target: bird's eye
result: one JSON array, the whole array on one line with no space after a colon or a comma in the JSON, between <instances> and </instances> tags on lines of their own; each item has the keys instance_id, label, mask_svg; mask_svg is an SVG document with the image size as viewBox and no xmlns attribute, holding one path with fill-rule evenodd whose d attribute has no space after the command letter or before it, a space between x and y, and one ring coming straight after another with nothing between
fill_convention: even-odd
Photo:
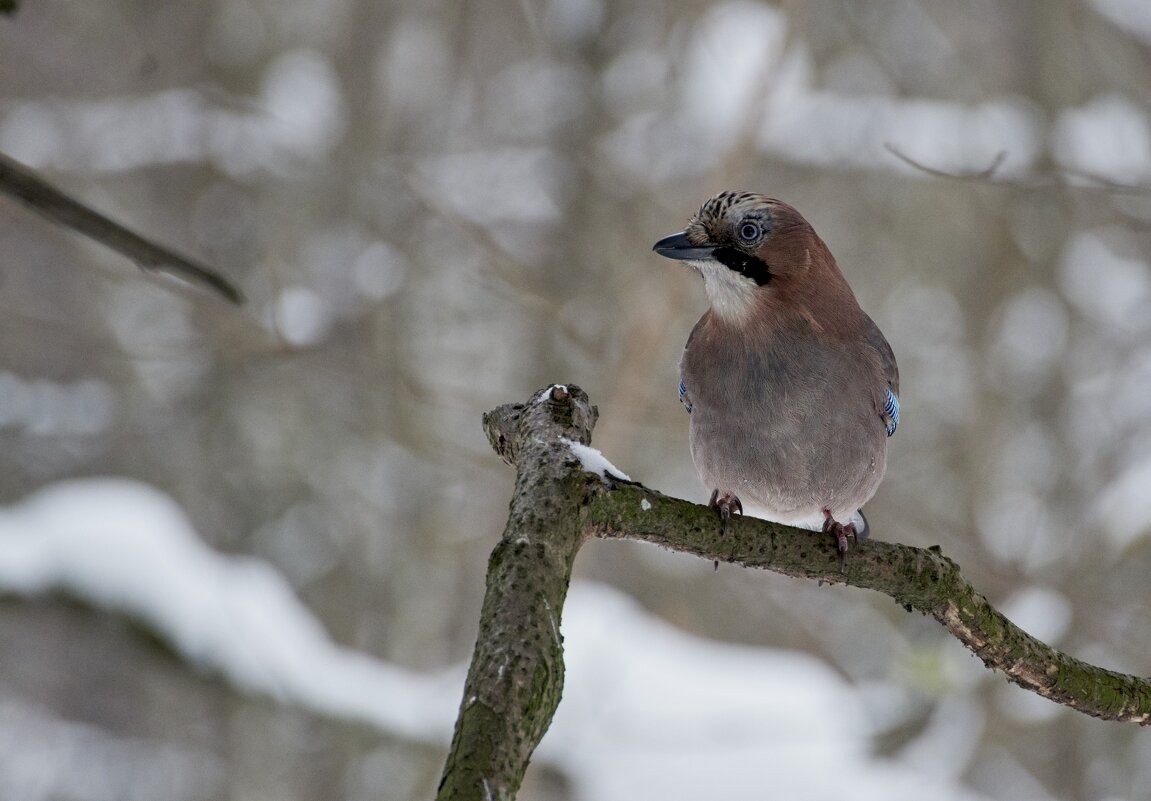
<instances>
[{"instance_id":1,"label":"bird's eye","mask_svg":"<svg viewBox=\"0 0 1151 801\"><path fill-rule=\"evenodd\" d=\"M744 222L739 229L739 235L742 240L746 242L751 242L757 239L760 234L760 229L758 225L752 222Z\"/></svg>"}]
</instances>

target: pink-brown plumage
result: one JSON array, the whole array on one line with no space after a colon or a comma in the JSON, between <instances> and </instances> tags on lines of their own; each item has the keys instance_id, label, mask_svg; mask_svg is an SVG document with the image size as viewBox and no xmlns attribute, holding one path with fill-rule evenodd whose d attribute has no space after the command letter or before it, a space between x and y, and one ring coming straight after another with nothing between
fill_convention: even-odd
<instances>
[{"instance_id":1,"label":"pink-brown plumage","mask_svg":"<svg viewBox=\"0 0 1151 801\"><path fill-rule=\"evenodd\" d=\"M681 394L691 413L689 437L693 459L702 481L720 499L733 498L750 513L783 523L833 532L843 551L848 533L866 528L859 508L873 496L885 473L887 440L898 419L898 368L886 339L858 303L827 246L794 207L762 195L728 192L707 201L682 233L661 240L654 249L663 255L685 261L702 274L710 305L691 332L681 360Z\"/></svg>"}]
</instances>

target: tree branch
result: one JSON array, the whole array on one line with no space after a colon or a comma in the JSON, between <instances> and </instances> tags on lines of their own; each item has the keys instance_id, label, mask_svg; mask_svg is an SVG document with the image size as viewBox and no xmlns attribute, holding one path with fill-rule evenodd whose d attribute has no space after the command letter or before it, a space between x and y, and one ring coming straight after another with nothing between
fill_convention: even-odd
<instances>
[{"instance_id":1,"label":"tree branch","mask_svg":"<svg viewBox=\"0 0 1151 801\"><path fill-rule=\"evenodd\" d=\"M211 290L234 303L243 303L243 296L233 284L217 272L131 231L44 181L34 172L0 153L0 192L16 198L47 219L78 232L132 260L142 269L169 274L179 279Z\"/></svg>"},{"instance_id":2,"label":"tree branch","mask_svg":"<svg viewBox=\"0 0 1151 801\"><path fill-rule=\"evenodd\" d=\"M507 463L520 465L506 529L489 560L486 595L481 610L479 630L454 734L437 799L514 799L532 753L548 728L562 692L564 670L560 618L575 556L584 538L579 511L596 479L583 472L568 443L588 443L598 413L580 387L556 385L537 392L527 404L505 404L484 416L484 427L495 450Z\"/></svg>"},{"instance_id":3,"label":"tree branch","mask_svg":"<svg viewBox=\"0 0 1151 801\"><path fill-rule=\"evenodd\" d=\"M1009 153L1005 151L998 152L987 167L980 170L952 172L933 167L911 157L890 142L884 142L884 148L898 159L914 169L934 177L984 183L990 185L1026 189L1036 189L1054 187L1096 191L1119 195L1145 196L1151 194L1151 186L1119 183L1109 178L1084 171L1069 170L1014 179L1001 177L996 174ZM1074 184L1068 178L1077 178L1087 183Z\"/></svg>"},{"instance_id":4,"label":"tree branch","mask_svg":"<svg viewBox=\"0 0 1151 801\"><path fill-rule=\"evenodd\" d=\"M1013 625L962 577L959 566L936 549L865 540L853 549L844 571L831 541L807 531L752 518L736 518L722 535L712 509L666 496L617 475L572 443L589 444L597 413L579 387L557 385L539 391L525 404L506 404L484 415L484 427L495 451L518 471L507 528L491 556L478 638L438 799L513 799L532 753L548 727L562 692L563 668L559 623L574 558L579 546L590 537L642 540L705 558L765 569L791 576L872 589L888 595L909 609L931 615L989 667L1003 672L1012 682L1061 704L1102 719L1151 723L1151 682L1093 666L1055 650Z\"/></svg>"},{"instance_id":5,"label":"tree branch","mask_svg":"<svg viewBox=\"0 0 1151 801\"><path fill-rule=\"evenodd\" d=\"M842 573L834 545L828 538L813 537L811 532L753 518L738 518L729 523L727 536L720 536L713 511L633 484L600 491L587 506L585 526L597 537L642 540L699 556L833 584L839 583L883 592L907 608L932 616L989 667L1004 673L1009 680L1048 699L1098 718L1147 724L1151 721L1151 682L1084 663L1057 650L1022 631L996 609L962 577L959 566L935 547L927 549L879 541L863 541L853 548Z\"/></svg>"}]
</instances>

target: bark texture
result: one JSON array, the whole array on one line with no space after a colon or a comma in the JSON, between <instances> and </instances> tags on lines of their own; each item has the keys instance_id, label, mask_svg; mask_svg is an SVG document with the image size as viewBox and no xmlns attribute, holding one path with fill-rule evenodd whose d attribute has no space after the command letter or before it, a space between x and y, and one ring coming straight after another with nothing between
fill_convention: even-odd
<instances>
[{"instance_id":1,"label":"bark texture","mask_svg":"<svg viewBox=\"0 0 1151 801\"><path fill-rule=\"evenodd\" d=\"M517 479L506 528L490 559L479 631L450 750L440 784L439 800L514 799L531 755L550 724L562 693L564 670L560 617L570 580L572 564L584 536L581 511L598 479L582 470L569 442L589 443L597 412L579 387L558 385L538 391L526 404L504 405L484 416L484 427L493 446L504 461L517 465Z\"/></svg>"}]
</instances>

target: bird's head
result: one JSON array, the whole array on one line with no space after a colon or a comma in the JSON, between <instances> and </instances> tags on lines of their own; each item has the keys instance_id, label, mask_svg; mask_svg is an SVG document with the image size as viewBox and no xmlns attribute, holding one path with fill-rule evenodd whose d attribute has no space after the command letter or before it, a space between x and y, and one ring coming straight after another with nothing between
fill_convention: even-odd
<instances>
[{"instance_id":1,"label":"bird's head","mask_svg":"<svg viewBox=\"0 0 1151 801\"><path fill-rule=\"evenodd\" d=\"M655 252L668 258L684 261L702 274L711 306L721 317L736 321L745 319L759 301L773 305L816 292L825 278L836 290L843 280L830 253L809 224L794 208L780 201L755 193L727 191L709 199L692 218L685 230L662 239L653 246Z\"/></svg>"}]
</instances>

